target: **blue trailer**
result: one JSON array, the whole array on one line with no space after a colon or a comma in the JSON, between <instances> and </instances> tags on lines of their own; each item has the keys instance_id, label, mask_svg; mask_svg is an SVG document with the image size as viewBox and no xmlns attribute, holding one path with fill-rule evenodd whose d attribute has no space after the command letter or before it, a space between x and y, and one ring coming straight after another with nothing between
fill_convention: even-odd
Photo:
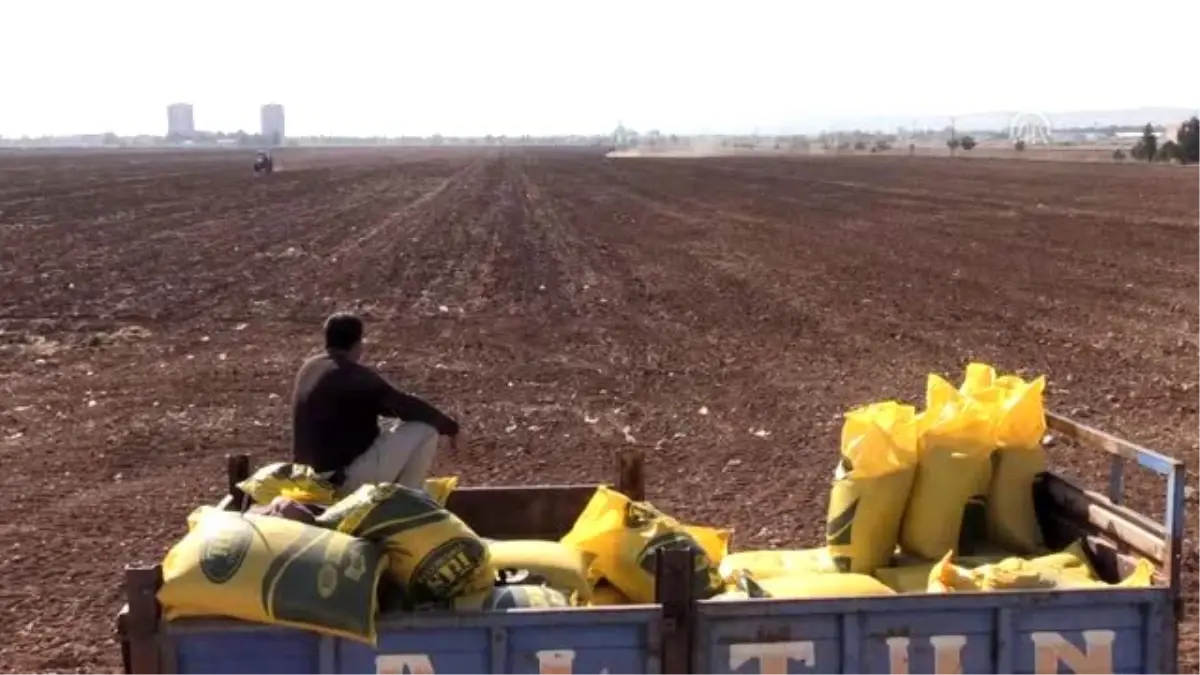
<instances>
[{"instance_id":1,"label":"blue trailer","mask_svg":"<svg viewBox=\"0 0 1200 675\"><path fill-rule=\"evenodd\" d=\"M1157 566L1155 585L1149 588L1052 590L800 600L691 601L691 559L685 551L670 551L658 560L657 603L644 605L470 613L406 613L380 618L377 648L301 630L222 619L161 620L155 596L162 572L155 566L126 569L127 604L118 617L118 629L127 673L694 673L924 673L1145 673L1176 672L1185 471L1183 463L1056 415L1047 415L1049 426L1081 451L1106 452L1111 462L1108 495L1085 490L1058 474L1045 474L1035 492L1040 521L1050 543L1063 545L1081 538L1095 568L1108 580L1123 577L1141 557ZM452 493L448 506L487 538L558 538L567 532L596 486L465 488ZM1122 506L1125 465L1131 462L1165 478L1166 503L1162 523ZM640 456L622 454L617 488L638 499L644 496ZM232 485L247 469L243 457L231 467L231 493L222 504L227 508L244 508L245 499Z\"/></svg>"}]
</instances>

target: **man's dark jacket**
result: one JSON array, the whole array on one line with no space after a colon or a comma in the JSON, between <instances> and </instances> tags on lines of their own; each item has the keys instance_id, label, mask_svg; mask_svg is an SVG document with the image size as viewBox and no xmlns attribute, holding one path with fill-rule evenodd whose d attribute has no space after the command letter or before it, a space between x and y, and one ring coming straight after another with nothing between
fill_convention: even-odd
<instances>
[{"instance_id":1,"label":"man's dark jacket","mask_svg":"<svg viewBox=\"0 0 1200 675\"><path fill-rule=\"evenodd\" d=\"M378 416L395 417L407 422L423 422L435 428L441 435L456 436L460 427L457 422L421 399L401 392L374 370L336 353L327 353L312 357L304 363L297 374L293 396L293 461L308 465L318 472L342 471L367 450L379 435Z\"/></svg>"}]
</instances>

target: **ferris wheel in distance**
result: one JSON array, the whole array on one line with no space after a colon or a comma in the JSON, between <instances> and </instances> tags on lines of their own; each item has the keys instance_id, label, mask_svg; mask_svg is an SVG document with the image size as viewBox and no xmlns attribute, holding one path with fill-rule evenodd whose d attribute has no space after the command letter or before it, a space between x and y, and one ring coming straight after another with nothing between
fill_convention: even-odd
<instances>
[{"instance_id":1,"label":"ferris wheel in distance","mask_svg":"<svg viewBox=\"0 0 1200 675\"><path fill-rule=\"evenodd\" d=\"M1011 143L1023 142L1026 146L1038 144L1045 145L1051 144L1053 131L1051 123L1045 115L1035 112L1018 112L1010 122L1008 133Z\"/></svg>"}]
</instances>

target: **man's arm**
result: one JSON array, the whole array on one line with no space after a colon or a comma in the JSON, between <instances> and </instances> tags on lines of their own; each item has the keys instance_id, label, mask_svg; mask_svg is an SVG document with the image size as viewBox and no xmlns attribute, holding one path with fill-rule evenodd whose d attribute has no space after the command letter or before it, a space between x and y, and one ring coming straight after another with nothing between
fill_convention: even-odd
<instances>
[{"instance_id":1,"label":"man's arm","mask_svg":"<svg viewBox=\"0 0 1200 675\"><path fill-rule=\"evenodd\" d=\"M459 423L422 399L399 391L384 378L374 371L366 370L371 394L379 414L398 418L404 421L421 422L428 424L436 429L440 435L454 437L459 433Z\"/></svg>"}]
</instances>

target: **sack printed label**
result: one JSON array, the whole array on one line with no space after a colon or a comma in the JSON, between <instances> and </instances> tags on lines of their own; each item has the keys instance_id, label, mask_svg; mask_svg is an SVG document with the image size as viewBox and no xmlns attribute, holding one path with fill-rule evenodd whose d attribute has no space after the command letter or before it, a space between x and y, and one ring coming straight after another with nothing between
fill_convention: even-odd
<instances>
[{"instance_id":1,"label":"sack printed label","mask_svg":"<svg viewBox=\"0 0 1200 675\"><path fill-rule=\"evenodd\" d=\"M231 580L242 566L253 543L254 531L250 524L242 520L238 520L236 525L231 522L222 524L220 531L206 540L202 548L200 559L200 568L204 576L214 584L224 584Z\"/></svg>"},{"instance_id":2,"label":"sack printed label","mask_svg":"<svg viewBox=\"0 0 1200 675\"><path fill-rule=\"evenodd\" d=\"M439 545L426 555L416 567L412 577L413 586L426 590L435 597L443 598L457 595L469 581L473 580L483 564L488 552L480 540L467 538L453 538Z\"/></svg>"}]
</instances>

